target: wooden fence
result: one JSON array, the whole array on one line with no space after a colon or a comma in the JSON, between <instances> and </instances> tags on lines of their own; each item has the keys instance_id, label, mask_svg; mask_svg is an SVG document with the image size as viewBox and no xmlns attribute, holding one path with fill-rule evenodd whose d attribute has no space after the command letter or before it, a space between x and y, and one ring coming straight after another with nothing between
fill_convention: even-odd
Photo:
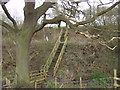
<instances>
[{"instance_id":1,"label":"wooden fence","mask_svg":"<svg viewBox=\"0 0 120 90\"><path fill-rule=\"evenodd\" d=\"M30 79L31 83L33 83L37 81L38 82L45 80L47 75L47 72L42 72L38 73L30 74Z\"/></svg>"}]
</instances>

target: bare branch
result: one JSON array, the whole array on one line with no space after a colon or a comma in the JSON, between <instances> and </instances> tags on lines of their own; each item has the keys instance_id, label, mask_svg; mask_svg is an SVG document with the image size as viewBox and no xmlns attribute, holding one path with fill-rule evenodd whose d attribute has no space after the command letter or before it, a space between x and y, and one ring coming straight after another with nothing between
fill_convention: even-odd
<instances>
[{"instance_id":1,"label":"bare branch","mask_svg":"<svg viewBox=\"0 0 120 90\"><path fill-rule=\"evenodd\" d=\"M107 42L110 42L116 39L120 39L120 37L113 37Z\"/></svg>"},{"instance_id":2,"label":"bare branch","mask_svg":"<svg viewBox=\"0 0 120 90\"><path fill-rule=\"evenodd\" d=\"M107 5L113 3L115 1L113 0L107 3L104 3L100 0L99 0L100 4L98 6L97 4L97 9L99 12L99 7L103 5Z\"/></svg>"},{"instance_id":3,"label":"bare branch","mask_svg":"<svg viewBox=\"0 0 120 90\"><path fill-rule=\"evenodd\" d=\"M0 25L4 27L11 32L14 32L15 31L14 28L7 23L1 20L0 21Z\"/></svg>"},{"instance_id":4,"label":"bare branch","mask_svg":"<svg viewBox=\"0 0 120 90\"><path fill-rule=\"evenodd\" d=\"M76 1L74 2L70 1L64 2L65 1L61 2L63 7L63 11L59 11L62 12L63 15L67 15L67 16L72 18L79 17L79 15L80 13L85 14L82 10L78 10L79 6L79 3L82 1ZM67 11L67 12L66 13L66 11ZM76 17L76 15L77 15L77 16Z\"/></svg>"},{"instance_id":5,"label":"bare branch","mask_svg":"<svg viewBox=\"0 0 120 90\"><path fill-rule=\"evenodd\" d=\"M10 0L6 0L2 1L0 0L0 4L2 5L8 3L9 1Z\"/></svg>"},{"instance_id":6,"label":"bare branch","mask_svg":"<svg viewBox=\"0 0 120 90\"><path fill-rule=\"evenodd\" d=\"M97 5L99 6L106 5L114 2L114 0L111 1L107 3L104 3L100 0L98 1L102 4Z\"/></svg>"},{"instance_id":7,"label":"bare branch","mask_svg":"<svg viewBox=\"0 0 120 90\"><path fill-rule=\"evenodd\" d=\"M36 16L38 20L43 14L45 14L45 13L48 9L52 7L52 5L56 4L55 3L49 2L44 2L41 6L35 9L36 13L37 11L37 16Z\"/></svg>"},{"instance_id":8,"label":"bare branch","mask_svg":"<svg viewBox=\"0 0 120 90\"><path fill-rule=\"evenodd\" d=\"M71 23L68 18L64 17L66 16L58 15L60 16L57 16L52 19L46 20L38 27L37 28L36 32L37 31L38 31L42 29L46 24L57 24L61 21L63 21L67 23L71 28L74 28L75 27L74 24Z\"/></svg>"},{"instance_id":9,"label":"bare branch","mask_svg":"<svg viewBox=\"0 0 120 90\"><path fill-rule=\"evenodd\" d=\"M7 16L9 20L10 19L11 20L15 29L18 30L18 27L16 21L12 18L7 9L5 5L5 4L0 5L2 6L2 8Z\"/></svg>"},{"instance_id":10,"label":"bare branch","mask_svg":"<svg viewBox=\"0 0 120 90\"><path fill-rule=\"evenodd\" d=\"M89 0L87 0L87 4L88 4L90 8L92 7L89 2Z\"/></svg>"},{"instance_id":11,"label":"bare branch","mask_svg":"<svg viewBox=\"0 0 120 90\"><path fill-rule=\"evenodd\" d=\"M82 25L95 21L96 18L100 16L113 9L116 5L120 4L120 1L117 2L110 7L96 14L91 18L81 22L77 22L76 26L81 25Z\"/></svg>"},{"instance_id":12,"label":"bare branch","mask_svg":"<svg viewBox=\"0 0 120 90\"><path fill-rule=\"evenodd\" d=\"M120 3L120 1L117 2L110 7L96 14L91 18L81 22L77 22L76 20L66 17L62 15L60 15L54 18L49 20L45 20L39 27L38 26L36 31L38 31L42 29L46 24L56 24L60 22L61 21L63 21L67 23L70 27L71 28L77 27L77 26L86 24L92 22L98 17L101 15L102 15L114 8L114 7ZM76 23L77 24L73 24L69 21L72 21Z\"/></svg>"}]
</instances>

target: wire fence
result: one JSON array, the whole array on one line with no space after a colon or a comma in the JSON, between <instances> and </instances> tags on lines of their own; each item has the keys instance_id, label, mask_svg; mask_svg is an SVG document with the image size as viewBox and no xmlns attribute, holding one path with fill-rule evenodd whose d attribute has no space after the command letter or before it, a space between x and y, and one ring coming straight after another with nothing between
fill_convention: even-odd
<instances>
[{"instance_id":1,"label":"wire fence","mask_svg":"<svg viewBox=\"0 0 120 90\"><path fill-rule=\"evenodd\" d=\"M109 78L98 78L90 80L84 81L83 82L83 86L81 87L86 88L112 88L113 86L113 82L114 82L112 77L107 77Z\"/></svg>"},{"instance_id":2,"label":"wire fence","mask_svg":"<svg viewBox=\"0 0 120 90\"><path fill-rule=\"evenodd\" d=\"M113 88L114 82L113 77L110 77L106 78L100 78L88 80L75 81L63 82L57 82L57 81L56 77L54 81L46 81L44 84L44 88ZM38 84L38 87L42 87L43 86L39 86L42 84Z\"/></svg>"}]
</instances>

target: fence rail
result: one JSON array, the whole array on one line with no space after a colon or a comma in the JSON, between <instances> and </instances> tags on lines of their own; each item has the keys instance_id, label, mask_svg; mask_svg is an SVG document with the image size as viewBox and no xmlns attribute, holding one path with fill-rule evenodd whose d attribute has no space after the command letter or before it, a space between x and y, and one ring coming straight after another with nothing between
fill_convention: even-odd
<instances>
[{"instance_id":1,"label":"fence rail","mask_svg":"<svg viewBox=\"0 0 120 90\"><path fill-rule=\"evenodd\" d=\"M44 83L42 84L47 85L43 88L113 88L113 77L99 78L95 79L83 80L81 76L79 79L79 81L73 81L63 82L59 82L55 76L55 79Z\"/></svg>"},{"instance_id":2,"label":"fence rail","mask_svg":"<svg viewBox=\"0 0 120 90\"><path fill-rule=\"evenodd\" d=\"M38 80L36 79L46 78L47 74L47 72L42 72L40 73L30 74L30 81L32 82Z\"/></svg>"}]
</instances>

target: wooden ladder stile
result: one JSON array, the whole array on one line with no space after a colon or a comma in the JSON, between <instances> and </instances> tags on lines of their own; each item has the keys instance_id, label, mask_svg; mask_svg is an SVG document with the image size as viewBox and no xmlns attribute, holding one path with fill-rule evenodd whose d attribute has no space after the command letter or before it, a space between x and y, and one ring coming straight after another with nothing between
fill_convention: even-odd
<instances>
[{"instance_id":1,"label":"wooden ladder stile","mask_svg":"<svg viewBox=\"0 0 120 90\"><path fill-rule=\"evenodd\" d=\"M56 53L58 48L60 44L60 41L63 31L62 29L59 35L58 40L57 40L53 49L52 52L51 52L49 57L44 66L44 71L48 71L49 68L55 55L55 53Z\"/></svg>"},{"instance_id":2,"label":"wooden ladder stile","mask_svg":"<svg viewBox=\"0 0 120 90\"><path fill-rule=\"evenodd\" d=\"M65 39L63 43L62 41L63 45L61 51L59 55L56 63L54 69L53 76L55 76L59 66L61 60L65 51L65 50L67 43L68 39L67 34L68 34L68 30L65 31L64 39Z\"/></svg>"},{"instance_id":3,"label":"wooden ladder stile","mask_svg":"<svg viewBox=\"0 0 120 90\"><path fill-rule=\"evenodd\" d=\"M60 44L60 40L63 33L63 30L61 30L61 31L58 38L52 51L51 52L49 57L41 70L37 70L33 71L30 73L30 77L31 83L35 83L35 88L37 83L45 80L48 72L48 70L51 64L57 50Z\"/></svg>"},{"instance_id":4,"label":"wooden ladder stile","mask_svg":"<svg viewBox=\"0 0 120 90\"><path fill-rule=\"evenodd\" d=\"M53 76L55 76L59 66L61 60L65 51L66 46L67 44L68 38L67 36L64 42L63 46L59 55L56 63L54 69Z\"/></svg>"}]
</instances>

